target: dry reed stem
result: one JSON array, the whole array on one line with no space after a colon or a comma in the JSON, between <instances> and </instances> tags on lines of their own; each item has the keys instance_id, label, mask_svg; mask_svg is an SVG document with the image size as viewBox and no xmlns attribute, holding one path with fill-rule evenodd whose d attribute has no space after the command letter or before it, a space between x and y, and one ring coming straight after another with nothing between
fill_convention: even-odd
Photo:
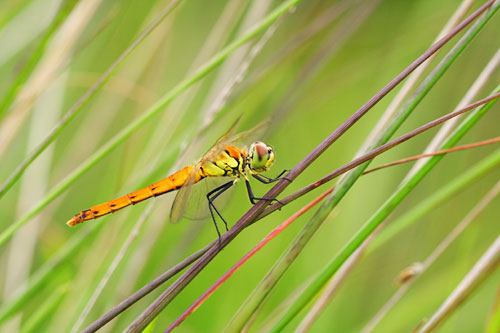
<instances>
[{"instance_id":1,"label":"dry reed stem","mask_svg":"<svg viewBox=\"0 0 500 333\"><path fill-rule=\"evenodd\" d=\"M443 324L443 323L467 298L498 266L500 263L500 235L496 239L471 269L460 283L431 317L421 328L418 328L418 332L422 333L434 331Z\"/></svg>"},{"instance_id":2,"label":"dry reed stem","mask_svg":"<svg viewBox=\"0 0 500 333\"><path fill-rule=\"evenodd\" d=\"M443 240L421 264L421 268L417 275L400 287L396 292L367 324L363 329L362 332L371 332L375 327L399 301L413 284L438 258L451 244L484 210L500 192L500 180L487 193L462 220Z\"/></svg>"},{"instance_id":3,"label":"dry reed stem","mask_svg":"<svg viewBox=\"0 0 500 333\"><path fill-rule=\"evenodd\" d=\"M0 125L0 157L4 154L9 146L11 141L17 133L29 113L34 102L46 85L50 83L64 63L74 45L82 32L102 1L103 0L88 0L90 1L81 2L76 6L65 22L59 29L52 46L34 72L31 77L21 89L13 105L13 109Z\"/></svg>"}]
</instances>

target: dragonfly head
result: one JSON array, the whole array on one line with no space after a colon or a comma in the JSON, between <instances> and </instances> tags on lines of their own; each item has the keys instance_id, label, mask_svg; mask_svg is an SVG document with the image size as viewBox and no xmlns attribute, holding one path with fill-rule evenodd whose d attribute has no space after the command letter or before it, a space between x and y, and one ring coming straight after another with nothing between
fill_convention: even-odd
<instances>
[{"instance_id":1,"label":"dragonfly head","mask_svg":"<svg viewBox=\"0 0 500 333\"><path fill-rule=\"evenodd\" d=\"M267 171L273 164L275 160L275 156L274 149L270 146L269 146L262 142L257 141L251 144L249 148L247 153L249 164L250 170L259 173Z\"/></svg>"}]
</instances>

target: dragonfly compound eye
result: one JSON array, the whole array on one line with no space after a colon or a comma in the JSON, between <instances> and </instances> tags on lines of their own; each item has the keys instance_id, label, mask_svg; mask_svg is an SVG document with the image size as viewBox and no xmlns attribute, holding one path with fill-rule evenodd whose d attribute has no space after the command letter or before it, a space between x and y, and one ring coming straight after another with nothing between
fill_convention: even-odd
<instances>
[{"instance_id":1,"label":"dragonfly compound eye","mask_svg":"<svg viewBox=\"0 0 500 333\"><path fill-rule=\"evenodd\" d=\"M257 172L262 172L267 171L271 167L274 162L275 158L275 154L273 148L269 146L262 142L256 142L251 145L249 150L250 164L251 169Z\"/></svg>"}]
</instances>

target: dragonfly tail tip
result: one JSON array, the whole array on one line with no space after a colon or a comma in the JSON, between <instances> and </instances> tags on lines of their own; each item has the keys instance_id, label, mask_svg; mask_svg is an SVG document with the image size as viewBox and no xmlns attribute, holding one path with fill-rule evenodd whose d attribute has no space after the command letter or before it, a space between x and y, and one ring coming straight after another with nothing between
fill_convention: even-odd
<instances>
[{"instance_id":1,"label":"dragonfly tail tip","mask_svg":"<svg viewBox=\"0 0 500 333\"><path fill-rule=\"evenodd\" d=\"M67 222L65 223L69 226L72 227L76 225L76 223L74 219L73 218L71 219Z\"/></svg>"}]
</instances>

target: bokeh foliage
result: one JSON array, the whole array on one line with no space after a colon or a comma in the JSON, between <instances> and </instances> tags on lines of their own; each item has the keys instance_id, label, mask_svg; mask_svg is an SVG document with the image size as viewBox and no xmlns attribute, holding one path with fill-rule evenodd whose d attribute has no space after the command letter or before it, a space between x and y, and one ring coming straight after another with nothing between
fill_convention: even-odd
<instances>
[{"instance_id":1,"label":"bokeh foliage","mask_svg":"<svg viewBox=\"0 0 500 333\"><path fill-rule=\"evenodd\" d=\"M51 331L70 331L102 277L148 204L142 203L102 219L70 229L63 223L78 211L132 191L157 180L196 158L221 134L238 115L243 114L240 129L245 130L279 111L265 140L277 149L277 162L270 174L292 167L371 96L425 50L459 4L455 1L380 1L357 28L353 22L364 2L343 0L350 3L348 10L295 48L286 48L335 3L326 1L305 1L283 18L276 31L252 63L242 82L233 89L227 103L199 140L195 140L215 97L245 60L236 50L226 62L184 93L77 180L0 248L0 287L4 306L13 297L13 293L84 232L89 232L73 254L50 270L50 278L38 285L22 303L18 317L3 327ZM30 210L44 195L121 130L143 114L157 100L276 7L282 1L214 1L184 0L124 63L10 191L0 201L0 226L3 230ZM10 142L1 142L0 183L4 180L52 127L170 1L100 1L85 23L75 42L39 95L24 109L22 121ZM361 329L394 291L394 279L400 270L427 255L499 178L498 168L492 170L360 261L330 305L313 326L313 331L352 331ZM84 326L181 259L213 240L215 233L210 222L184 220L178 224L167 223L172 194L157 198L152 212L85 321ZM364 177L356 184L294 263L262 309L254 327L258 328L281 302L321 269L398 186L410 166L400 166ZM378 327L378 331L409 331L434 311L499 233L497 199L421 279ZM27 64L60 8L60 1L23 1L5 0L0 7L0 99L6 96ZM310 217L309 213L282 234L237 273L177 330L182 331L221 331L237 309ZM402 134L453 109L498 47L499 15L492 19L417 108L396 135ZM161 313L154 329L161 332L217 278L276 225L310 200L314 193L296 201L245 231L228 247ZM336 143L286 190L290 192L314 181L351 159L394 95L390 94ZM447 155L393 214L395 219L456 178L496 148L488 147ZM443 327L443 331L482 330L494 299L500 275L497 271ZM436 131L430 131L377 158L373 166L422 152ZM466 136L463 143L498 136L498 106L494 107ZM351 34L344 41L339 37L330 47L336 48L316 73L305 72L334 32L342 28ZM128 310L104 329L110 331L123 330L158 294L158 290ZM250 206L241 185L223 213L231 221L236 221ZM70 27L62 25L44 51L37 55L38 67L55 51L56 41ZM481 96L486 96L498 83L498 72L486 85ZM15 104L3 114L3 119L18 111ZM264 193L264 185L255 184L256 193ZM82 9L83 1L78 1L73 13ZM183 151L192 143L191 153L184 157ZM67 21L82 19L66 13ZM61 1L67 8L74 1ZM452 47L448 44L438 58Z\"/></svg>"}]
</instances>

